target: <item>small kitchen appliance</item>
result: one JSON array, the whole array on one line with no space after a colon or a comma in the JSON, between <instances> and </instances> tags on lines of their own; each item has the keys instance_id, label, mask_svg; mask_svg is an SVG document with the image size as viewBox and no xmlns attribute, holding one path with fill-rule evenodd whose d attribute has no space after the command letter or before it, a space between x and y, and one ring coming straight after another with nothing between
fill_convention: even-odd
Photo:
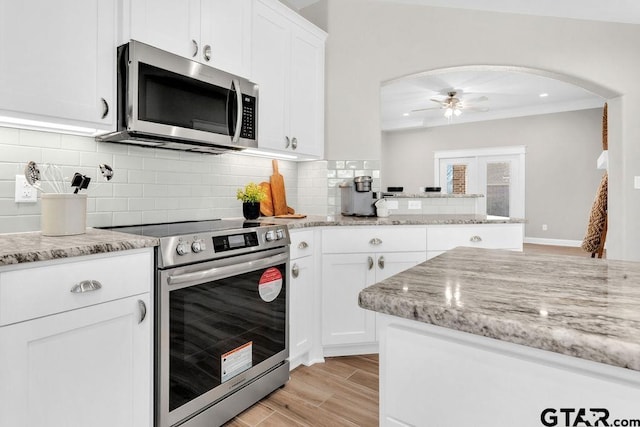
<instances>
[{"instance_id":1,"label":"small kitchen appliance","mask_svg":"<svg viewBox=\"0 0 640 427\"><path fill-rule=\"evenodd\" d=\"M372 178L369 176L359 176L350 181L345 181L338 186L341 190L341 214L347 216L376 216L374 204L375 198L371 188Z\"/></svg>"},{"instance_id":2,"label":"small kitchen appliance","mask_svg":"<svg viewBox=\"0 0 640 427\"><path fill-rule=\"evenodd\" d=\"M167 149L218 154L226 151L257 147L258 86L248 80L133 40L117 48L117 127L115 132L97 136L96 140L154 147Z\"/></svg>"},{"instance_id":3,"label":"small kitchen appliance","mask_svg":"<svg viewBox=\"0 0 640 427\"><path fill-rule=\"evenodd\" d=\"M109 228L114 231L159 238L160 244L156 249L155 313L155 427L184 427L219 426L287 382L289 378L288 335L289 234L286 226L233 219L171 223Z\"/></svg>"}]
</instances>

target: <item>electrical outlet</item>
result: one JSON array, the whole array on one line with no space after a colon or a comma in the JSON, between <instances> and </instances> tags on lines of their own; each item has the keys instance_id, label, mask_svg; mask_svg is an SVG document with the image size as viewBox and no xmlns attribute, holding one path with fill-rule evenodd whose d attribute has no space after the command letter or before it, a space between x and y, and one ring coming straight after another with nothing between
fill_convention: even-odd
<instances>
[{"instance_id":1,"label":"electrical outlet","mask_svg":"<svg viewBox=\"0 0 640 427\"><path fill-rule=\"evenodd\" d=\"M16 175L15 188L15 203L37 203L37 189L29 185L24 175Z\"/></svg>"},{"instance_id":2,"label":"electrical outlet","mask_svg":"<svg viewBox=\"0 0 640 427\"><path fill-rule=\"evenodd\" d=\"M408 209L412 210L417 209L422 209L422 202L419 200L410 200L408 203Z\"/></svg>"},{"instance_id":3,"label":"electrical outlet","mask_svg":"<svg viewBox=\"0 0 640 427\"><path fill-rule=\"evenodd\" d=\"M397 210L399 205L397 200L392 200L386 199L387 201L387 208L390 210L395 209Z\"/></svg>"},{"instance_id":4,"label":"electrical outlet","mask_svg":"<svg viewBox=\"0 0 640 427\"><path fill-rule=\"evenodd\" d=\"M547 224L542 224L542 231L547 231L548 229L548 228Z\"/></svg>"}]
</instances>

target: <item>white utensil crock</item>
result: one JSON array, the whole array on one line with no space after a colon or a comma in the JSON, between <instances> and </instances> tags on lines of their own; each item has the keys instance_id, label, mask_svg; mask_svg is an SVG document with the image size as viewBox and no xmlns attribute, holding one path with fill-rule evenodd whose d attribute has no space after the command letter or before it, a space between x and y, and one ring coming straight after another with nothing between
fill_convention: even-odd
<instances>
[{"instance_id":1,"label":"white utensil crock","mask_svg":"<svg viewBox=\"0 0 640 427\"><path fill-rule=\"evenodd\" d=\"M70 194L42 194L41 199L41 223L42 235L47 236L63 236L84 234L86 229L87 194Z\"/></svg>"}]
</instances>

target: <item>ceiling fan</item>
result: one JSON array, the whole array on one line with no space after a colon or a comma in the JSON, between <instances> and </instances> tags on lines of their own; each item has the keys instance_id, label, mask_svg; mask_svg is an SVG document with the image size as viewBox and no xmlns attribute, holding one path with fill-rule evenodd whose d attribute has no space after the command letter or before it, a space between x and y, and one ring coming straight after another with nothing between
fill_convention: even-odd
<instances>
[{"instance_id":1,"label":"ceiling fan","mask_svg":"<svg viewBox=\"0 0 640 427\"><path fill-rule=\"evenodd\" d=\"M432 107L412 110L412 112L418 112L439 109L445 109L444 116L449 120L454 116L460 116L463 110L485 112L489 110L488 108L482 108L474 106L473 103L484 102L488 100L487 96L482 96L467 100L459 99L458 91L452 90L443 91L447 96L442 95L440 98L431 98L430 101L440 104L438 107Z\"/></svg>"}]
</instances>

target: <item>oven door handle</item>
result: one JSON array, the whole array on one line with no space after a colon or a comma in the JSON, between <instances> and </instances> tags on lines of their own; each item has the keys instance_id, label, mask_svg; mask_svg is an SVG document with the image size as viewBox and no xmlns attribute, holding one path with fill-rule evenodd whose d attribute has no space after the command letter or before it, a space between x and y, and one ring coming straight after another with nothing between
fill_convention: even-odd
<instances>
[{"instance_id":1,"label":"oven door handle","mask_svg":"<svg viewBox=\"0 0 640 427\"><path fill-rule=\"evenodd\" d=\"M282 253L269 257L221 267L215 267L199 271L169 276L166 283L170 286L184 285L188 283L201 283L205 281L215 280L255 270L285 263L289 261L289 253Z\"/></svg>"}]
</instances>

